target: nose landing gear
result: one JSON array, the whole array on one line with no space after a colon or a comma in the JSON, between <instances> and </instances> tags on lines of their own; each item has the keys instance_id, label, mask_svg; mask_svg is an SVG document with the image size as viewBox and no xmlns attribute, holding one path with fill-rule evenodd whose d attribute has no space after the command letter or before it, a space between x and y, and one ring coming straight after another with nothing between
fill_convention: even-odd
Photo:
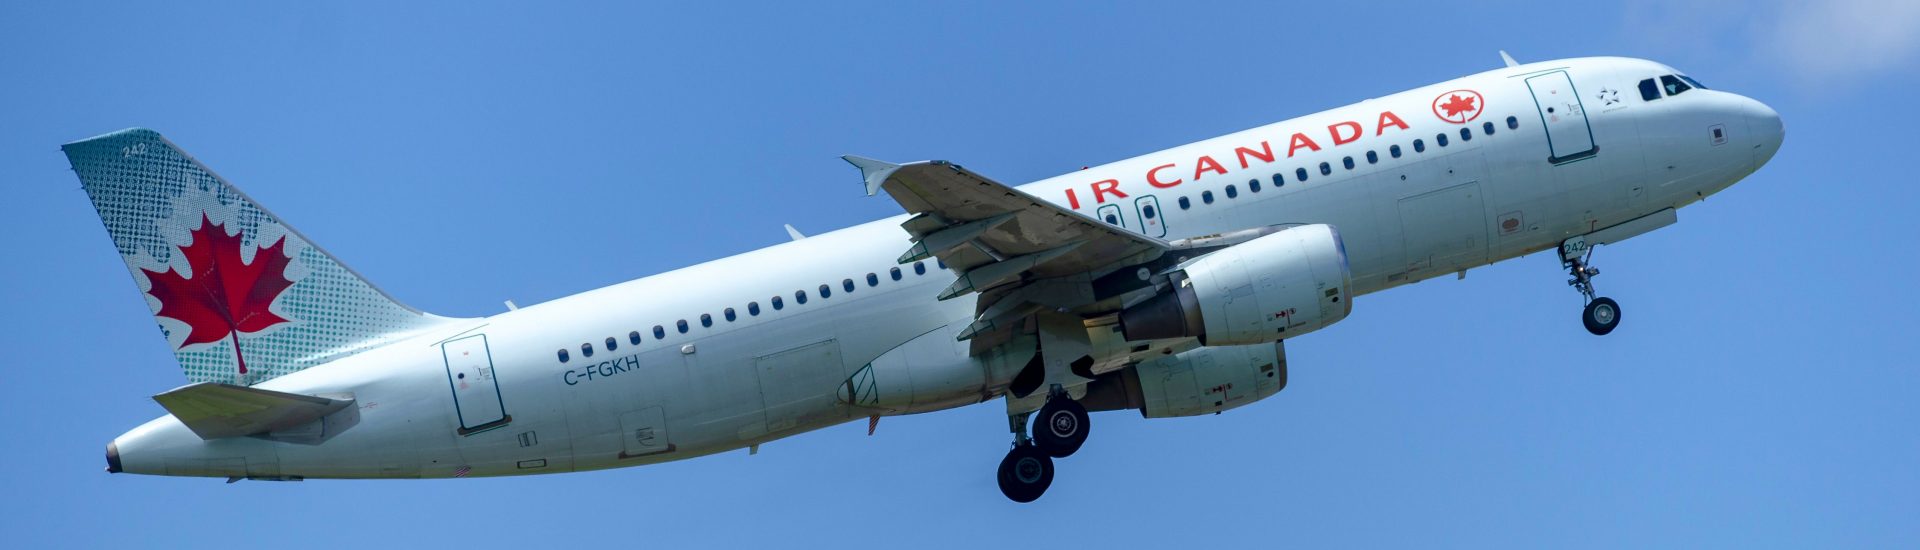
<instances>
[{"instance_id":1,"label":"nose landing gear","mask_svg":"<svg viewBox=\"0 0 1920 550\"><path fill-rule=\"evenodd\" d=\"M1581 294L1587 303L1583 310L1582 317L1583 324L1588 331L1595 335L1607 335L1617 327L1621 318L1620 307L1613 299L1605 297L1597 297L1591 280L1601 272L1589 264L1593 250L1585 241L1584 237L1576 237L1562 243L1561 252L1564 268L1568 269L1573 278L1567 283Z\"/></svg>"}]
</instances>

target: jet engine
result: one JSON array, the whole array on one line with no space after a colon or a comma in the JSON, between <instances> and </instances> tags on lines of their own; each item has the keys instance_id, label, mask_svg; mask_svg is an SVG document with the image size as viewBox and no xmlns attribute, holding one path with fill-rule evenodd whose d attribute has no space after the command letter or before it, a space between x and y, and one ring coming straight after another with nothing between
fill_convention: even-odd
<instances>
[{"instance_id":1,"label":"jet engine","mask_svg":"<svg viewBox=\"0 0 1920 550\"><path fill-rule=\"evenodd\" d=\"M1276 342L1256 345L1199 348L1143 362L1132 367L1101 376L1088 386L1087 394L1079 401L1091 411L1137 409L1146 418L1192 416L1217 413L1269 397L1287 385L1287 366L1283 344Z\"/></svg>"},{"instance_id":2,"label":"jet engine","mask_svg":"<svg viewBox=\"0 0 1920 550\"><path fill-rule=\"evenodd\" d=\"M1351 310L1350 273L1342 241L1333 226L1318 224L1288 228L1187 261L1169 275L1172 289L1122 311L1118 319L1123 336L1130 341L1185 337L1196 337L1203 346L1229 346L1272 342L1318 330L1345 318Z\"/></svg>"}]
</instances>

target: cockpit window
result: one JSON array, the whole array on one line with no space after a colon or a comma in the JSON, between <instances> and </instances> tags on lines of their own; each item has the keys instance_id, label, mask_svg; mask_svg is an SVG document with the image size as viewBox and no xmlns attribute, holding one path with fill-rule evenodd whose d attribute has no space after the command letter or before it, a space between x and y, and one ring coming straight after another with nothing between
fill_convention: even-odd
<instances>
[{"instance_id":1,"label":"cockpit window","mask_svg":"<svg viewBox=\"0 0 1920 550\"><path fill-rule=\"evenodd\" d=\"M1709 88L1701 84L1697 80L1685 75L1675 75L1688 84L1695 88L1702 89L1707 89Z\"/></svg>"},{"instance_id":2,"label":"cockpit window","mask_svg":"<svg viewBox=\"0 0 1920 550\"><path fill-rule=\"evenodd\" d=\"M1674 96L1691 89L1691 86L1672 75L1665 75L1660 78L1667 96Z\"/></svg>"},{"instance_id":3,"label":"cockpit window","mask_svg":"<svg viewBox=\"0 0 1920 550\"><path fill-rule=\"evenodd\" d=\"M1644 101L1650 101L1659 99L1662 97L1657 83L1652 78L1648 78L1639 82L1639 89Z\"/></svg>"}]
</instances>

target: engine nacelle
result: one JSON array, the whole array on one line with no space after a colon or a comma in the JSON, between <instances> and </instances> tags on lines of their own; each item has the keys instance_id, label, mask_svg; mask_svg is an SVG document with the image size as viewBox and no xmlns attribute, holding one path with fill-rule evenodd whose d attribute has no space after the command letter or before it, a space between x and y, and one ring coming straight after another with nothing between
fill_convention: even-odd
<instances>
[{"instance_id":1,"label":"engine nacelle","mask_svg":"<svg viewBox=\"0 0 1920 550\"><path fill-rule=\"evenodd\" d=\"M1174 289L1122 311L1119 321L1124 336L1131 341L1195 336L1203 346L1229 346L1271 342L1315 331L1345 318L1351 310L1350 272L1342 241L1333 226L1318 224L1290 228L1190 260L1171 275Z\"/></svg>"},{"instance_id":2,"label":"engine nacelle","mask_svg":"<svg viewBox=\"0 0 1920 550\"><path fill-rule=\"evenodd\" d=\"M1191 416L1217 413L1263 399L1280 391L1287 385L1287 366L1283 344L1277 342L1255 345L1200 348L1140 363L1131 368L1101 376L1088 386L1088 392L1080 401L1090 410L1138 409L1147 418Z\"/></svg>"}]
</instances>

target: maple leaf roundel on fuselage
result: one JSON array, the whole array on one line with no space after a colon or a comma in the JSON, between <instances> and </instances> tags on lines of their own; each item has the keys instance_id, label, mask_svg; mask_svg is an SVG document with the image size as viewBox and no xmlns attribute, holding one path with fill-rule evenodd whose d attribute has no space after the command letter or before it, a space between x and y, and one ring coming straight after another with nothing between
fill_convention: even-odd
<instances>
[{"instance_id":1,"label":"maple leaf roundel on fuselage","mask_svg":"<svg viewBox=\"0 0 1920 550\"><path fill-rule=\"evenodd\" d=\"M224 224L214 224L203 214L201 226L190 233L191 244L178 247L191 272L185 275L174 270L156 271L143 269L151 284L150 294L160 301L161 307L156 315L177 320L188 325L190 331L179 347L215 342L228 337L241 333L253 333L290 321L269 311L269 305L293 283L284 275L291 258L284 251L286 239L282 237L269 246L258 248L250 265L243 261L241 235L228 235Z\"/></svg>"}]
</instances>

